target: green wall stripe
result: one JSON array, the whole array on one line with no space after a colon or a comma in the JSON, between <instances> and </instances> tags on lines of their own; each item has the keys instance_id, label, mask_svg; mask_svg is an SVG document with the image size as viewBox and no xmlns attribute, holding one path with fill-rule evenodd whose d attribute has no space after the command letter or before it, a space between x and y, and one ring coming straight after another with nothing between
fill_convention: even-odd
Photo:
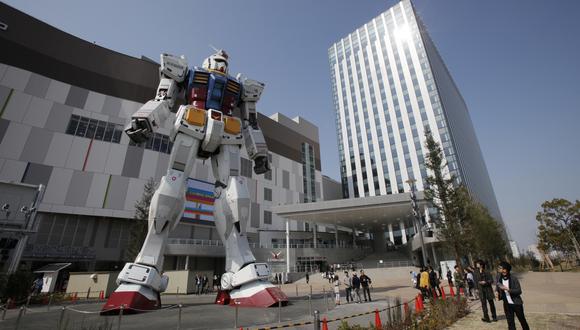
<instances>
[{"instance_id":1,"label":"green wall stripe","mask_svg":"<svg viewBox=\"0 0 580 330\"><path fill-rule=\"evenodd\" d=\"M0 111L0 118L2 117L3 113L5 110L10 100L13 93L14 89L11 89L6 99L6 100L3 105L1 110Z\"/></svg>"}]
</instances>

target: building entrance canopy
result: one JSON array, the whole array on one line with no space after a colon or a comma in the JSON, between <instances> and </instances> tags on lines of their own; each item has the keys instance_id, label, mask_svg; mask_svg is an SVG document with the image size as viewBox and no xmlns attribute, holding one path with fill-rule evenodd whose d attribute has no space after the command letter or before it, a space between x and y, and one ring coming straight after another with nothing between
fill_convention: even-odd
<instances>
[{"instance_id":1,"label":"building entrance canopy","mask_svg":"<svg viewBox=\"0 0 580 330\"><path fill-rule=\"evenodd\" d=\"M272 208L273 212L280 216L288 219L304 221L325 225L334 225L352 228L359 230L363 229L372 231L385 229L388 224L395 224L412 219L411 204L409 193L400 193L402 194L387 195L348 199L334 200L318 202L277 206ZM417 195L418 202L421 207L425 204L423 192L418 192Z\"/></svg>"}]
</instances>

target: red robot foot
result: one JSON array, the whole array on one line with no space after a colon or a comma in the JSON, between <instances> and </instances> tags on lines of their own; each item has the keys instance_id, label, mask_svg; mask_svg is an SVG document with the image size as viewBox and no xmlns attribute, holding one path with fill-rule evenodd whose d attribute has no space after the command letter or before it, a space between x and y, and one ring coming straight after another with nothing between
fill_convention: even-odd
<instances>
[{"instance_id":1,"label":"red robot foot","mask_svg":"<svg viewBox=\"0 0 580 330\"><path fill-rule=\"evenodd\" d=\"M144 312L157 309L161 307L161 303L159 293L148 287L135 284L121 284L110 296L100 312L101 315L118 315L122 306L123 310L123 314L132 314Z\"/></svg>"},{"instance_id":2,"label":"red robot foot","mask_svg":"<svg viewBox=\"0 0 580 330\"><path fill-rule=\"evenodd\" d=\"M284 307L288 304L288 298L284 292L281 289L266 281L261 280L259 281L252 282L242 285L241 287L234 289L229 293L230 297L230 305L234 306L236 305L244 307L268 307L277 306L280 301Z\"/></svg>"}]
</instances>

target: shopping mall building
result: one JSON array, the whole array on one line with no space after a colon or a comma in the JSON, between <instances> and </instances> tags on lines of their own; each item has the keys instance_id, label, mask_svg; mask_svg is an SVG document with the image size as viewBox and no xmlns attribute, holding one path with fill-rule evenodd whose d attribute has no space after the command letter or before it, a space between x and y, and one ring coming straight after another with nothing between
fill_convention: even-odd
<instances>
[{"instance_id":1,"label":"shopping mall building","mask_svg":"<svg viewBox=\"0 0 580 330\"><path fill-rule=\"evenodd\" d=\"M0 3L0 16L3 23L0 36L0 181L46 186L44 197L37 212L38 230L30 236L23 254L23 262L34 269L48 262L72 262L71 271L113 270L122 266L134 218L134 205L142 197L145 183L152 177L157 182L166 171L171 145L168 136L171 120L143 146L132 145L123 130L130 117L141 105L154 96L159 80L158 63L147 58L135 58L96 45L59 30L5 4ZM272 172L257 176L252 170L253 164L242 150L241 174L247 178L251 199L251 218L246 228L256 256L262 261L271 262L274 271L286 271L286 249L277 249L286 243L286 220L272 213L271 208L276 205L293 204L340 198L340 184L321 175L320 147L317 127L303 118L291 119L278 113L270 116L260 115L259 120L271 154ZM198 161L190 174L186 208L181 222L171 236L167 251L166 269L223 270L224 252L213 222L213 176L208 162ZM292 269L350 259L360 256L361 252L350 249L352 237L350 232L338 233L335 226L316 226L316 249L313 248L313 227L308 222L289 220ZM3 260L0 267L6 268L11 246L9 234L0 233ZM9 216L0 212L0 224L8 224L18 213L13 212ZM342 247L329 255L324 252L334 245ZM11 192L3 191L0 199L10 199ZM191 59L193 64L203 59Z\"/></svg>"}]
</instances>

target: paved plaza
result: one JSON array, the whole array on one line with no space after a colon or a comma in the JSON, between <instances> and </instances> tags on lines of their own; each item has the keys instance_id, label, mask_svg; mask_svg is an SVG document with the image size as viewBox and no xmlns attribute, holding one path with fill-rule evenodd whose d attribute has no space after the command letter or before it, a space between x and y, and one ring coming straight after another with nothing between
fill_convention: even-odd
<instances>
[{"instance_id":1,"label":"paved plaza","mask_svg":"<svg viewBox=\"0 0 580 330\"><path fill-rule=\"evenodd\" d=\"M278 308L259 309L255 308L239 308L237 326L247 328L262 328L281 324L296 323L311 321L310 310L319 310L321 317L331 319L383 309L393 304L394 298L399 297L404 301L411 300L417 294L416 290L410 287L410 280L404 275L409 269L382 270L376 269L366 271L373 279L373 302L335 306L329 292L330 287L328 282L316 275L311 276L311 283L307 286L303 279L297 283L281 286L291 299L290 306L282 307L280 317ZM579 273L526 273L521 275L526 316L532 329L578 329L580 325L580 290ZM213 305L214 295L168 295L163 297L165 309L151 313L123 316L120 329L176 329L179 321L179 310L175 305L181 303L181 329L232 329L236 324L236 311L234 307ZM118 316L101 317L97 314L103 303L79 303L75 305L69 305L64 317L66 329L94 329L111 327L116 330L118 323ZM31 307L21 319L18 329L56 329L61 313L60 306L53 306L49 312L43 307ZM471 302L472 313L456 323L451 329L503 329L507 326L501 305L497 304L500 322L489 324L481 322L480 302ZM9 310L4 321L0 321L0 329L15 329L18 310ZM347 320L351 324L359 324L365 326L374 321L374 314L368 314ZM339 322L331 322L328 329L337 329ZM309 304L308 296L312 284L313 296ZM312 329L312 325L306 325L294 329ZM383 320L387 314L381 314ZM325 292L328 299L324 299Z\"/></svg>"}]
</instances>

